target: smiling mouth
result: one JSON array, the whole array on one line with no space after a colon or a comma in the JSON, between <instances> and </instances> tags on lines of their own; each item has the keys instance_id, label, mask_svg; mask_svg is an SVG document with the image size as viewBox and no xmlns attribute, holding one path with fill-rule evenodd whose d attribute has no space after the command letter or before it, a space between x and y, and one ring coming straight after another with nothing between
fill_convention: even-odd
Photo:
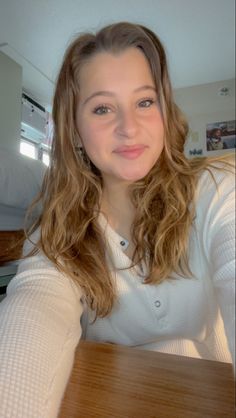
<instances>
[{"instance_id":1,"label":"smiling mouth","mask_svg":"<svg viewBox=\"0 0 236 418\"><path fill-rule=\"evenodd\" d=\"M116 149L114 152L115 153L124 158L131 159L135 159L139 157L145 150L147 147L143 145L136 145L132 146L122 146Z\"/></svg>"}]
</instances>

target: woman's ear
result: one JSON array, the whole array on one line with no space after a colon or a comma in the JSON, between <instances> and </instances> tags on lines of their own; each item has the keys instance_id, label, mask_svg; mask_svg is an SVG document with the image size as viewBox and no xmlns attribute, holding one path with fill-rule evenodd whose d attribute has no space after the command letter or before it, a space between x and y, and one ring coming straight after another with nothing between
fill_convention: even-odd
<instances>
[{"instance_id":1,"label":"woman's ear","mask_svg":"<svg viewBox=\"0 0 236 418\"><path fill-rule=\"evenodd\" d=\"M75 138L74 142L75 146L76 149L82 147L83 147L83 143L80 135L77 126L75 126Z\"/></svg>"},{"instance_id":2,"label":"woman's ear","mask_svg":"<svg viewBox=\"0 0 236 418\"><path fill-rule=\"evenodd\" d=\"M91 170L91 162L83 146L77 146L76 149L80 158L89 170L90 168Z\"/></svg>"}]
</instances>

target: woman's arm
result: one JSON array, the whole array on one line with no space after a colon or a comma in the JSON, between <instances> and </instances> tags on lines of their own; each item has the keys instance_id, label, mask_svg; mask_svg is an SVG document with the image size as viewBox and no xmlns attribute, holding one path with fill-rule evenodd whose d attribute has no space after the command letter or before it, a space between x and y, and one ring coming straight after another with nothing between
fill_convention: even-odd
<instances>
[{"instance_id":1,"label":"woman's arm","mask_svg":"<svg viewBox=\"0 0 236 418\"><path fill-rule=\"evenodd\" d=\"M205 213L205 229L204 233L205 237L205 252L209 262L210 271L222 316L226 335L233 362L235 361L235 179L234 175L227 172L216 172L215 175L218 190L217 191L215 185L211 185L210 189L205 191L205 199L208 203L204 209Z\"/></svg>"},{"instance_id":2,"label":"woman's arm","mask_svg":"<svg viewBox=\"0 0 236 418\"><path fill-rule=\"evenodd\" d=\"M7 296L0 304L0 418L53 418L57 417L63 394L72 368L74 357L74 352L81 335L80 319L82 312L81 294L72 281L57 271L43 256L39 255L26 259L21 263L18 274L13 278L8 287Z\"/></svg>"}]
</instances>

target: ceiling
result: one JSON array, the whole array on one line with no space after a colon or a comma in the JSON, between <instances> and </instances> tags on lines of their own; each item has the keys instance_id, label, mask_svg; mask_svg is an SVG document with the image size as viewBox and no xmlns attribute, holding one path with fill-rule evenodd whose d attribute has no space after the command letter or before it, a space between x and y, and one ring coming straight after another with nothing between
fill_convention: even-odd
<instances>
[{"instance_id":1,"label":"ceiling","mask_svg":"<svg viewBox=\"0 0 236 418\"><path fill-rule=\"evenodd\" d=\"M234 0L64 0L0 0L0 50L18 62L23 68L23 89L44 106L50 109L54 87L54 83L65 49L69 43L78 32L97 29L104 25L121 20L136 22L148 26L158 34L166 48L170 69L171 76L174 88L186 87L234 78L235 74L234 65L235 61L234 50L235 21Z\"/></svg>"}]
</instances>

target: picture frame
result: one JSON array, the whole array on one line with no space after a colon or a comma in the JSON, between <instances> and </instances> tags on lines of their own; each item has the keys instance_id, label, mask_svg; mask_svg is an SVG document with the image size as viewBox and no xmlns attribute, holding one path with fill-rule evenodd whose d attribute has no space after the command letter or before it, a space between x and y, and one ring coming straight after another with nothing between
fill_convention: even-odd
<instances>
[{"instance_id":1,"label":"picture frame","mask_svg":"<svg viewBox=\"0 0 236 418\"><path fill-rule=\"evenodd\" d=\"M210 123L206 125L206 148L207 152L211 152L220 151L223 153L227 150L236 148L236 120L229 120L231 121L226 121Z\"/></svg>"}]
</instances>

